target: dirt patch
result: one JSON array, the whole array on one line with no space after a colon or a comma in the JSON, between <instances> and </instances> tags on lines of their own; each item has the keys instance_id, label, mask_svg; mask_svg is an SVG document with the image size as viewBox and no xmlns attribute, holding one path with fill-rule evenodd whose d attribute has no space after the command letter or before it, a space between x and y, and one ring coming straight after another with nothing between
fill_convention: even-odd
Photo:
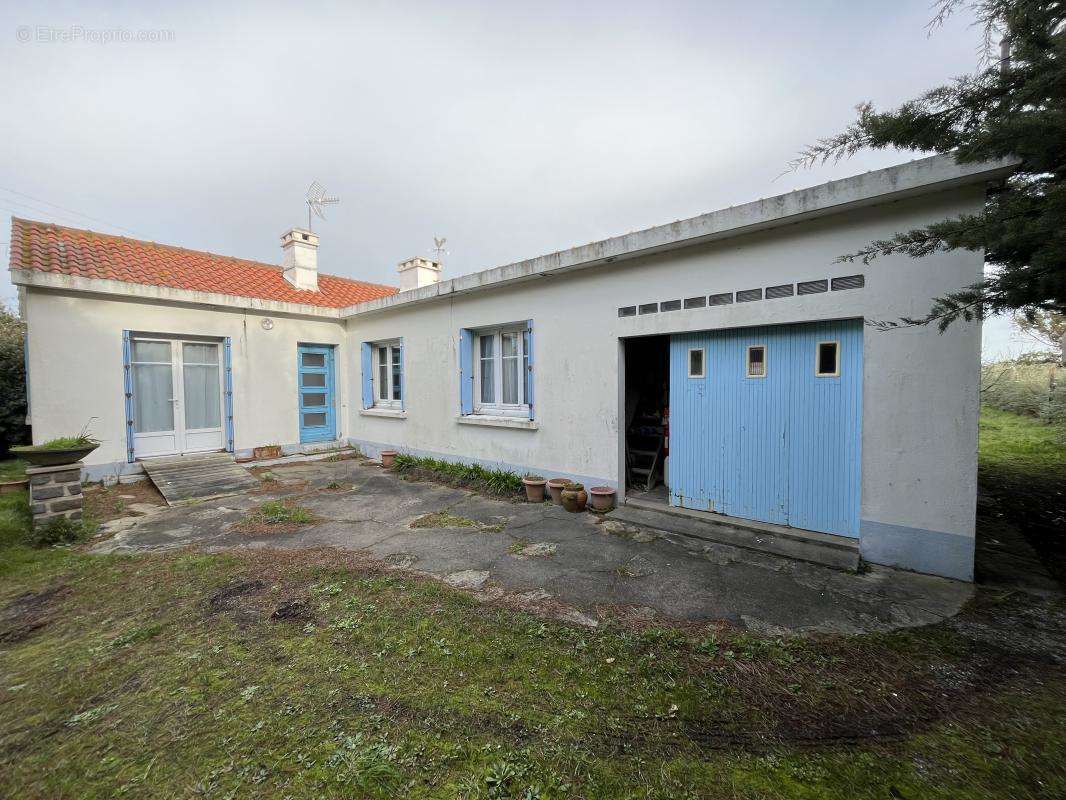
<instances>
[{"instance_id":1,"label":"dirt patch","mask_svg":"<svg viewBox=\"0 0 1066 800\"><path fill-rule=\"evenodd\" d=\"M306 622L314 619L314 613L306 602L295 600L280 603L270 615L271 620L278 622Z\"/></svg>"},{"instance_id":2,"label":"dirt patch","mask_svg":"<svg viewBox=\"0 0 1066 800\"><path fill-rule=\"evenodd\" d=\"M65 585L58 585L35 592L25 593L14 598L0 613L0 643L10 644L24 641L51 622L58 614L57 607L70 590Z\"/></svg>"},{"instance_id":3,"label":"dirt patch","mask_svg":"<svg viewBox=\"0 0 1066 800\"><path fill-rule=\"evenodd\" d=\"M167 507L166 501L152 482L148 479L126 484L117 484L113 486L94 485L84 486L84 512L86 516L98 522L104 522L128 516L138 516L139 512L130 509L132 505L143 504L162 507Z\"/></svg>"}]
</instances>

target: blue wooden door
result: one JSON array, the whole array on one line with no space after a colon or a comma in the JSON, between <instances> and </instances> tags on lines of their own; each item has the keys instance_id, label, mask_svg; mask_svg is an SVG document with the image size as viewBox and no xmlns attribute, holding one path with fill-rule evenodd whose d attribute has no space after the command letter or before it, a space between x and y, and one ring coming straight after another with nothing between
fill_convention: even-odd
<instances>
[{"instance_id":1,"label":"blue wooden door","mask_svg":"<svg viewBox=\"0 0 1066 800\"><path fill-rule=\"evenodd\" d=\"M862 321L838 322L711 331L671 337L670 388L671 424L670 449L670 501L672 505L837 534L857 537L860 492L859 451L861 435ZM831 342L836 350L823 350L823 367L833 354L835 370L819 372L819 347ZM692 350L702 350L702 373L693 375Z\"/></svg>"},{"instance_id":2,"label":"blue wooden door","mask_svg":"<svg viewBox=\"0 0 1066 800\"><path fill-rule=\"evenodd\" d=\"M299 345L298 350L298 398L300 437L302 443L330 441L336 438L336 428L334 362L334 347L315 345Z\"/></svg>"}]
</instances>

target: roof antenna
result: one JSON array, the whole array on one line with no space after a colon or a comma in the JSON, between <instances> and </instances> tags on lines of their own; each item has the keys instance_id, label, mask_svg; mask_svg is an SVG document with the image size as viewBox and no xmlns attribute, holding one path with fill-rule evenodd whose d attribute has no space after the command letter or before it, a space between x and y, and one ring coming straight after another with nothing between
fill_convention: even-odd
<instances>
[{"instance_id":1,"label":"roof antenna","mask_svg":"<svg viewBox=\"0 0 1066 800\"><path fill-rule=\"evenodd\" d=\"M324 206L330 204L335 204L341 201L339 197L327 196L324 187L316 181L313 181L306 193L306 202L308 206L308 230L312 231L312 213L321 219L325 221Z\"/></svg>"},{"instance_id":2,"label":"roof antenna","mask_svg":"<svg viewBox=\"0 0 1066 800\"><path fill-rule=\"evenodd\" d=\"M436 255L436 260L439 264L443 255L447 255L449 252L444 246L446 242L446 237L438 237L434 236L434 246L433 251Z\"/></svg>"}]
</instances>

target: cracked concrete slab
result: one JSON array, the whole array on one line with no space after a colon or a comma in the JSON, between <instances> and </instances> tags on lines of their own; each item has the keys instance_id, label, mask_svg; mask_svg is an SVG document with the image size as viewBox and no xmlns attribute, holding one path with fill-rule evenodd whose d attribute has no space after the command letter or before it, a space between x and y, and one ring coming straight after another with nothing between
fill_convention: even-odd
<instances>
[{"instance_id":1,"label":"cracked concrete slab","mask_svg":"<svg viewBox=\"0 0 1066 800\"><path fill-rule=\"evenodd\" d=\"M764 633L784 633L881 631L931 623L955 614L974 592L970 584L878 567L857 575L759 552L671 536L659 537L635 526L583 514L570 514L553 505L498 501L455 488L405 480L376 466L350 461L273 465L279 483L308 487L287 496L313 512L320 521L290 533L242 532L231 529L256 505L280 495L243 494L114 520L103 527L106 538L90 548L96 553L139 553L194 547L211 553L236 548L331 548L365 552L393 567L433 576L488 599L507 596L531 603L551 601L566 607L574 625L599 625L598 609L608 606L639 613L641 619L659 617L695 621L723 620ZM467 528L408 528L421 515L442 511L474 520L479 526ZM345 490L326 489L332 483L345 483ZM523 543L517 557L511 548L516 542ZM484 526L503 526L497 533Z\"/></svg>"}]
</instances>

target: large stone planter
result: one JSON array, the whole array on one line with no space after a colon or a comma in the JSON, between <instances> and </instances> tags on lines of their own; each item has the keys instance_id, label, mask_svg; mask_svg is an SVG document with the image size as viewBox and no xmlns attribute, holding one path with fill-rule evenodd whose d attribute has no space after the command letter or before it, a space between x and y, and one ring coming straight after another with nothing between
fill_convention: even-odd
<instances>
[{"instance_id":1,"label":"large stone planter","mask_svg":"<svg viewBox=\"0 0 1066 800\"><path fill-rule=\"evenodd\" d=\"M61 466L79 463L88 455L96 449L98 444L86 447L59 449L43 448L35 446L25 446L11 447L10 451L26 461L32 466Z\"/></svg>"},{"instance_id":2,"label":"large stone planter","mask_svg":"<svg viewBox=\"0 0 1066 800\"><path fill-rule=\"evenodd\" d=\"M82 462L57 465L28 467L26 471L30 486L30 508L33 518L34 528L46 525L53 519L63 517L72 520L82 519L83 499L81 479Z\"/></svg>"}]
</instances>

